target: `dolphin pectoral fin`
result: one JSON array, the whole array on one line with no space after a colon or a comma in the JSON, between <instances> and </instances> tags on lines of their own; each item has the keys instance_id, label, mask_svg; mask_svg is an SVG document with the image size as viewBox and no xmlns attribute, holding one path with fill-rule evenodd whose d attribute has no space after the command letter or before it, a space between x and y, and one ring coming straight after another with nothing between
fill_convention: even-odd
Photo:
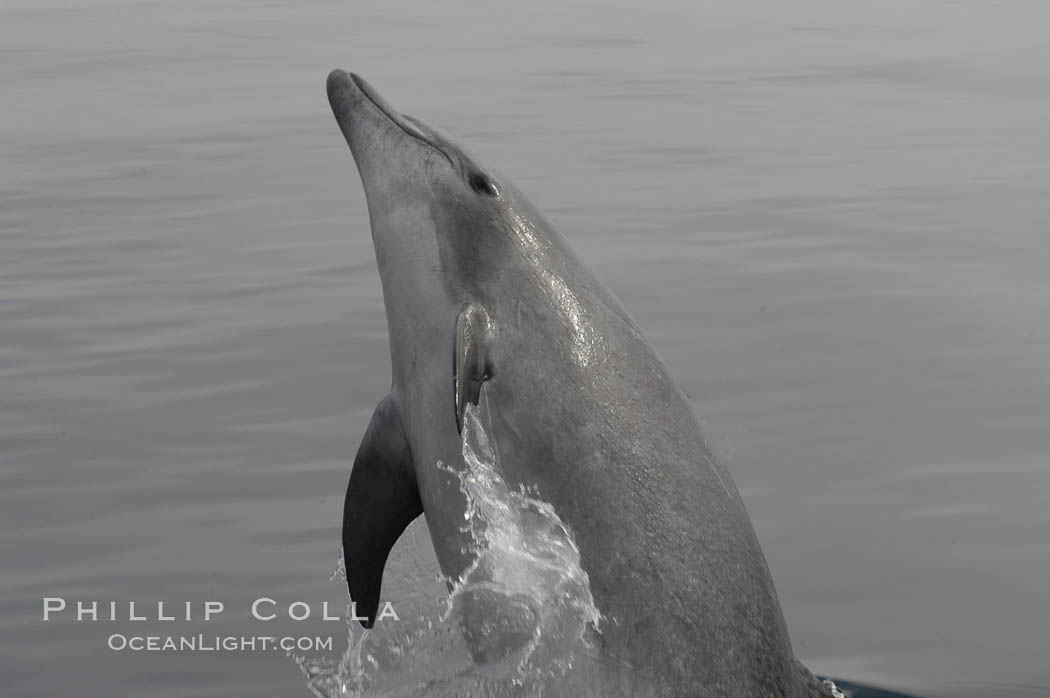
<instances>
[{"instance_id":1,"label":"dolphin pectoral fin","mask_svg":"<svg viewBox=\"0 0 1050 698\"><path fill-rule=\"evenodd\" d=\"M482 383L491 376L487 350L491 334L491 327L488 313L481 307L472 303L468 303L462 307L456 319L453 364L454 394L457 430L461 433L467 404L478 404Z\"/></svg>"},{"instance_id":2,"label":"dolphin pectoral fin","mask_svg":"<svg viewBox=\"0 0 1050 698\"><path fill-rule=\"evenodd\" d=\"M406 527L423 512L410 450L406 439L398 403L388 395L376 408L356 455L345 498L342 536L344 561L349 592L356 616L368 619L360 621L365 628L370 628L375 620L379 603L383 569L391 549Z\"/></svg>"}]
</instances>

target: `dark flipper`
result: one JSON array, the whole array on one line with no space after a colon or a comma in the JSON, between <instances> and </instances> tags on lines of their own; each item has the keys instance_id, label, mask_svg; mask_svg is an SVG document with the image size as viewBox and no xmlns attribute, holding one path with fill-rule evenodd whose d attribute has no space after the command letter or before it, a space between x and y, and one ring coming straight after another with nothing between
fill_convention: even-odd
<instances>
[{"instance_id":1,"label":"dark flipper","mask_svg":"<svg viewBox=\"0 0 1050 698\"><path fill-rule=\"evenodd\" d=\"M383 569L390 551L406 527L423 512L410 450L405 435L399 408L392 396L387 396L376 408L357 453L351 474L344 504L343 529L343 552L350 597L355 603L355 615L369 619L360 621L365 628L370 628L375 621L379 603Z\"/></svg>"},{"instance_id":2,"label":"dark flipper","mask_svg":"<svg viewBox=\"0 0 1050 698\"><path fill-rule=\"evenodd\" d=\"M456 320L453 360L454 395L457 429L461 432L467 404L477 404L480 396L481 384L491 376L487 352L491 329L488 315L484 309L474 304L467 304L460 311Z\"/></svg>"}]
</instances>

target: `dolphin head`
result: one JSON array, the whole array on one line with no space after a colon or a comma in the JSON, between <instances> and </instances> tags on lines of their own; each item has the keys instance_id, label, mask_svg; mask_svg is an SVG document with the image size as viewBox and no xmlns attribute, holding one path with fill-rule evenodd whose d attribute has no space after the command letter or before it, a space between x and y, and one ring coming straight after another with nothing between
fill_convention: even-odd
<instances>
[{"instance_id":1,"label":"dolphin head","mask_svg":"<svg viewBox=\"0 0 1050 698\"><path fill-rule=\"evenodd\" d=\"M536 223L542 216L511 184L441 132L416 119L400 114L360 76L336 69L327 78L327 93L336 119L350 147L363 182L388 318L396 383L399 366L414 364L424 350L432 350L436 342L446 341L456 309L472 300L490 303L495 288L501 295L514 294L514 270L528 273L527 266L538 259L537 254L521 254L523 247L546 248L549 226Z\"/></svg>"},{"instance_id":2,"label":"dolphin head","mask_svg":"<svg viewBox=\"0 0 1050 698\"><path fill-rule=\"evenodd\" d=\"M360 76L336 69L327 78L327 92L336 119L351 149L364 186L372 228L373 238L381 269L390 264L405 264L408 254L430 269L439 259L424 259L427 250L444 254L448 263L448 248L483 243L472 238L487 236L493 228L505 228L508 200L499 177L441 132L416 119L399 113Z\"/></svg>"}]
</instances>

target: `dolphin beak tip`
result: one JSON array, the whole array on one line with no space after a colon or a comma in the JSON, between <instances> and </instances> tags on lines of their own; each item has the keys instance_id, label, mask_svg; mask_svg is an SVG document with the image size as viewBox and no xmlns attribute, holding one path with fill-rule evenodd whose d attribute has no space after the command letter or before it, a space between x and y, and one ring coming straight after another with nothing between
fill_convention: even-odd
<instances>
[{"instance_id":1,"label":"dolphin beak tip","mask_svg":"<svg viewBox=\"0 0 1050 698\"><path fill-rule=\"evenodd\" d=\"M345 70L339 69L334 69L329 74L326 81L326 89L329 100L334 104L337 98L350 84L351 79L349 74Z\"/></svg>"}]
</instances>

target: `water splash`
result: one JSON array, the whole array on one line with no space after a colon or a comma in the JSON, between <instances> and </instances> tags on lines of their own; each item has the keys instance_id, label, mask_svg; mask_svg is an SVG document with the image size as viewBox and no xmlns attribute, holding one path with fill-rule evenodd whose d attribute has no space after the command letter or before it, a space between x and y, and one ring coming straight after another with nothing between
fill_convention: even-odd
<instances>
[{"instance_id":1,"label":"water splash","mask_svg":"<svg viewBox=\"0 0 1050 698\"><path fill-rule=\"evenodd\" d=\"M317 698L358 697L367 695L365 684L369 669L376 666L374 657L366 653L365 646L369 632L363 629L355 632L353 625L348 622L348 646L341 658L337 660L324 657L308 657L303 655L291 654L292 658L307 678L307 687ZM349 603L347 617L352 616Z\"/></svg>"},{"instance_id":2,"label":"water splash","mask_svg":"<svg viewBox=\"0 0 1050 698\"><path fill-rule=\"evenodd\" d=\"M596 653L589 640L601 622L571 529L561 520L554 508L531 491L511 489L502 476L497 449L487 428L487 409L471 405L466 410L462 441L463 471L440 462L436 465L456 477L467 502L463 523L474 562L452 585L451 593L410 618L365 631L352 622L347 623L347 649L339 659L292 657L307 678L307 687L319 698L371 696L482 695L511 691L517 695L541 695L547 682L558 679Z\"/></svg>"},{"instance_id":3,"label":"water splash","mask_svg":"<svg viewBox=\"0 0 1050 698\"><path fill-rule=\"evenodd\" d=\"M475 562L454 584L447 611L456 611L468 626L481 624L485 638L475 638L467 631L476 663L483 652L489 661L479 668L494 677L518 680L553 677L569 671L578 652L590 653L586 637L600 626L601 617L592 599L588 577L580 565L580 553L570 530L551 505L524 489L512 491L502 476L498 453L485 426L485 412L481 406L469 405L464 419L462 452L465 468L461 475L439 462L438 466L458 476L469 506L464 515L464 531L470 534Z\"/></svg>"},{"instance_id":4,"label":"water splash","mask_svg":"<svg viewBox=\"0 0 1050 698\"><path fill-rule=\"evenodd\" d=\"M824 679L821 683L822 687L831 694L832 698L848 698L845 694L841 692L833 680L829 679Z\"/></svg>"}]
</instances>

